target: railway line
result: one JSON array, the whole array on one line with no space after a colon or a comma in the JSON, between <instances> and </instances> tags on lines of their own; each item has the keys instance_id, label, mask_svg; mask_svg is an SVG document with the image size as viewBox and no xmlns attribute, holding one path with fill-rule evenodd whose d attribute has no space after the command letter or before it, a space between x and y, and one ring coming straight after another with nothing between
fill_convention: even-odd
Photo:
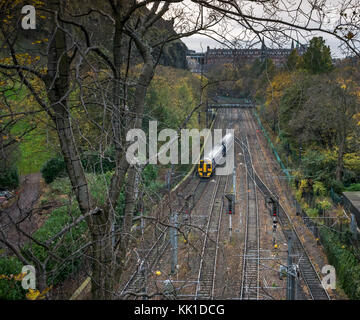
<instances>
[{"instance_id":1,"label":"railway line","mask_svg":"<svg viewBox=\"0 0 360 320\"><path fill-rule=\"evenodd\" d=\"M243 262L242 281L240 292L240 299L253 300L259 300L259 274L260 268L259 264L260 252L259 215L258 208L257 190L256 192L257 187L254 181L253 175L254 175L251 156L251 153L244 153L245 159L247 195L246 225L245 238ZM242 143L248 145L247 137Z\"/></svg>"},{"instance_id":2,"label":"railway line","mask_svg":"<svg viewBox=\"0 0 360 320\"><path fill-rule=\"evenodd\" d=\"M281 229L286 239L292 238L292 254L297 257L301 275L308 289L311 299L316 300L329 300L330 298L328 294L321 284L321 281L300 239L300 238L292 224L289 216L281 204L279 204L278 218L281 226ZM252 166L252 170L247 169L248 175L252 175L255 183L265 198L270 196L274 197L276 193L270 190L257 173L250 162L250 153L248 145L235 136L235 142L241 145L248 165ZM257 129L253 127L252 130Z\"/></svg>"},{"instance_id":3,"label":"railway line","mask_svg":"<svg viewBox=\"0 0 360 320\"><path fill-rule=\"evenodd\" d=\"M134 271L122 289L120 295L123 296L128 294L134 298L135 300L144 293L148 276L153 272L157 262L163 257L170 246L169 231L170 227L167 225L162 227L160 234L151 246L150 248L141 248L141 255L137 258L138 262ZM182 189L184 190L188 190L188 193L184 195L182 192L180 195L180 200L186 199L189 195L193 195L193 201L192 205L195 205L200 200L205 189L206 184L192 175L185 183ZM187 203L179 203L176 207L171 209L183 213L190 208ZM181 215L183 222L185 216Z\"/></svg>"},{"instance_id":4,"label":"railway line","mask_svg":"<svg viewBox=\"0 0 360 320\"><path fill-rule=\"evenodd\" d=\"M171 245L169 237L169 225L162 226L162 228L158 237L155 241L143 241L142 247L141 252L137 258L137 263L135 267L135 271L131 274L129 279L125 284L120 293L121 296L129 295L136 299L144 293L144 289L147 285L147 280L150 274L153 273L157 263L161 258L165 256ZM181 187L181 191L177 191L173 197L178 199L175 201L169 201L170 207L170 212L175 212L180 213L179 218L179 225L181 226L188 225L188 218L191 217L191 212L203 198L205 191L210 189L208 182L201 180L193 174L185 181ZM223 121L223 115L220 111L220 115L215 120L215 126L219 126ZM171 214L164 219L166 224L171 224L169 220ZM210 232L214 229L214 225L212 223ZM204 220L202 216L200 220ZM149 242L152 243L150 247Z\"/></svg>"},{"instance_id":5,"label":"railway line","mask_svg":"<svg viewBox=\"0 0 360 320\"><path fill-rule=\"evenodd\" d=\"M216 185L213 193L211 196L208 220L207 221L200 262L195 295L195 300L213 299L214 295L216 271L219 243L219 239L222 215L223 215L223 197L227 187L229 176L216 176Z\"/></svg>"},{"instance_id":6,"label":"railway line","mask_svg":"<svg viewBox=\"0 0 360 320\"><path fill-rule=\"evenodd\" d=\"M184 292L178 287L177 298L185 297L197 300L213 299L223 295L219 286L223 286L221 272L226 266L219 268L221 261L219 253L223 250L223 241L226 237L224 233L227 221L223 218L224 208L223 197L228 187L229 176L215 176L204 182L193 174L183 184L174 197L179 201L172 201L170 212L179 212L179 225L182 230L191 232L197 250L190 254L194 262L189 269L189 273L184 280L178 279L174 283L183 283ZM275 196L277 189L272 180L265 173L265 183L255 169L253 157L261 170L271 173L268 161L262 153L256 132L258 129L248 110L237 112L240 129L241 140L235 135L234 139L237 146L243 152L238 154L240 161L244 161L241 175L245 181L237 192L239 196L246 204L240 204L243 211L243 218L239 215L239 223L241 219L245 219L245 224L239 224L238 231L243 235L243 252L238 256L239 278L231 291L227 291L226 295L233 299L250 300L262 299L260 280L261 260L260 237L259 197L261 193L264 197ZM169 258L170 245L168 219L165 223L160 225L158 237L147 243L138 258L136 268L122 290L122 295L133 292L132 298L137 299L148 285L149 277L159 265L160 261ZM295 262L299 266L302 282L307 288L308 296L298 290L298 298L304 299L309 298L315 300L328 300L329 296L322 286L321 281L284 207L280 205L278 219L285 239L292 238L292 255L297 258ZM218 128L223 125L226 113L220 113L216 119ZM227 119L229 125L234 125L234 118Z\"/></svg>"}]
</instances>

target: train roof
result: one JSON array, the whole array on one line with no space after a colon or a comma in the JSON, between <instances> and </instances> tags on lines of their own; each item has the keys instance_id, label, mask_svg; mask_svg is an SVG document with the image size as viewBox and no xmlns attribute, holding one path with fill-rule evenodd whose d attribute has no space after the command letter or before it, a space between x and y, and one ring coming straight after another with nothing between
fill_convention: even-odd
<instances>
[{"instance_id":1,"label":"train roof","mask_svg":"<svg viewBox=\"0 0 360 320\"><path fill-rule=\"evenodd\" d=\"M227 134L223 137L222 142L223 142L227 145L228 144L232 141L233 137L234 136L230 133Z\"/></svg>"},{"instance_id":2,"label":"train roof","mask_svg":"<svg viewBox=\"0 0 360 320\"><path fill-rule=\"evenodd\" d=\"M207 154L204 157L204 159L211 159L213 158L220 153L222 153L222 145L220 144L216 145L215 145L213 149Z\"/></svg>"}]
</instances>

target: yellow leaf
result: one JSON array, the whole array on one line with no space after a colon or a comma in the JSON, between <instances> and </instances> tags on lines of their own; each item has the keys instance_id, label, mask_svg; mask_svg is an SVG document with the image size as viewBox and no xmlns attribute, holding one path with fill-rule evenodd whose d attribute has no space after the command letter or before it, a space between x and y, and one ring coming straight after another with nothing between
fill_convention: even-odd
<instances>
[{"instance_id":1,"label":"yellow leaf","mask_svg":"<svg viewBox=\"0 0 360 320\"><path fill-rule=\"evenodd\" d=\"M36 300L37 298L40 294L39 290L34 290L30 288L28 293L26 294L26 298L30 300Z\"/></svg>"}]
</instances>

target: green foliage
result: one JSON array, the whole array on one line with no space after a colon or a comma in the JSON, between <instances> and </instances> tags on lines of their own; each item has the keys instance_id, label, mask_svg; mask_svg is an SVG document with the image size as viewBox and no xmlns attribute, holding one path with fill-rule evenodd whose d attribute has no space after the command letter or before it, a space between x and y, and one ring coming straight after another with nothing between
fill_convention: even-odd
<instances>
[{"instance_id":1,"label":"green foliage","mask_svg":"<svg viewBox=\"0 0 360 320\"><path fill-rule=\"evenodd\" d=\"M350 299L359 300L360 298L360 262L352 252L346 247L342 244L340 238L336 233L329 230L329 229L322 227L324 228L320 228L320 234L322 243L326 251L329 263L335 267L336 271L337 280L341 285L344 291Z\"/></svg>"},{"instance_id":2,"label":"green foliage","mask_svg":"<svg viewBox=\"0 0 360 320\"><path fill-rule=\"evenodd\" d=\"M145 104L145 112L143 124L145 132L147 131L148 121L155 119L158 121L158 130L165 128L169 128L178 129L182 124L186 117L199 103L199 97L200 79L196 76L187 71L166 67L158 66L156 73L148 89ZM196 111L189 120L187 128L191 128L198 127L198 114Z\"/></svg>"},{"instance_id":3,"label":"green foliage","mask_svg":"<svg viewBox=\"0 0 360 320\"><path fill-rule=\"evenodd\" d=\"M113 170L115 167L115 160L114 151L112 150L107 150L102 157L99 153L99 152L88 151L83 153L81 157L82 164L86 172L95 173L100 173L105 172L103 173Z\"/></svg>"},{"instance_id":4,"label":"green foliage","mask_svg":"<svg viewBox=\"0 0 360 320\"><path fill-rule=\"evenodd\" d=\"M85 172L94 173L105 173L110 171L115 168L115 159L113 150L107 150L102 157L98 152L86 151L81 156L81 161L84 168ZM46 183L52 183L56 178L64 176L66 172L66 168L64 160L62 156L57 156L52 158L45 163L42 168L41 171Z\"/></svg>"},{"instance_id":5,"label":"green foliage","mask_svg":"<svg viewBox=\"0 0 360 320\"><path fill-rule=\"evenodd\" d=\"M0 190L3 189L3 190L8 189L13 189L17 188L19 184L19 179L17 167L13 166L9 168L5 168L2 170L0 170Z\"/></svg>"},{"instance_id":6,"label":"green foliage","mask_svg":"<svg viewBox=\"0 0 360 320\"><path fill-rule=\"evenodd\" d=\"M302 159L302 170L305 177L310 178L323 184L323 188L322 186L321 189L319 183L316 187L319 191L324 192L324 187L328 189L332 187L334 183L334 175L336 163L333 159L329 158L323 153L316 150L309 149L305 154Z\"/></svg>"},{"instance_id":7,"label":"green foliage","mask_svg":"<svg viewBox=\"0 0 360 320\"><path fill-rule=\"evenodd\" d=\"M298 68L301 62L301 58L298 53L296 49L295 49L291 51L291 52L287 58L286 64L286 68L290 71L292 71Z\"/></svg>"},{"instance_id":8,"label":"green foliage","mask_svg":"<svg viewBox=\"0 0 360 320\"><path fill-rule=\"evenodd\" d=\"M309 71L314 74L317 74L326 72L330 72L334 68L332 62L330 50L329 46L325 46L325 40L321 37L315 37L310 40L309 46L303 56L303 65L304 69Z\"/></svg>"},{"instance_id":9,"label":"green foliage","mask_svg":"<svg viewBox=\"0 0 360 320\"><path fill-rule=\"evenodd\" d=\"M305 209L306 214L310 217L317 217L319 214L319 210L316 208L309 208Z\"/></svg>"},{"instance_id":10,"label":"green foliage","mask_svg":"<svg viewBox=\"0 0 360 320\"><path fill-rule=\"evenodd\" d=\"M355 184L351 184L350 186L344 188L346 192L347 191L360 191L360 183L353 183Z\"/></svg>"},{"instance_id":11,"label":"green foliage","mask_svg":"<svg viewBox=\"0 0 360 320\"><path fill-rule=\"evenodd\" d=\"M4 279L0 279L0 300L20 300L25 298L26 291L21 287L21 282L13 280ZM17 258L13 257L0 257L0 275L4 275L8 276L21 273L22 267L23 267L21 263Z\"/></svg>"},{"instance_id":12,"label":"green foliage","mask_svg":"<svg viewBox=\"0 0 360 320\"><path fill-rule=\"evenodd\" d=\"M19 145L20 156L17 162L19 168L20 174L27 174L37 172L39 172L46 161L48 161L54 155L54 151L49 146L46 141L46 135L38 130L34 130L26 135L26 136Z\"/></svg>"},{"instance_id":13,"label":"green foliage","mask_svg":"<svg viewBox=\"0 0 360 320\"><path fill-rule=\"evenodd\" d=\"M320 196L325 196L327 194L327 190L322 182L318 181L315 181L313 185L313 190L315 195Z\"/></svg>"},{"instance_id":14,"label":"green foliage","mask_svg":"<svg viewBox=\"0 0 360 320\"><path fill-rule=\"evenodd\" d=\"M334 192L338 194L341 194L344 188L343 183L335 179L332 179L330 182L331 188L333 191Z\"/></svg>"},{"instance_id":15,"label":"green foliage","mask_svg":"<svg viewBox=\"0 0 360 320\"><path fill-rule=\"evenodd\" d=\"M68 195L72 192L72 188L68 177L63 177L61 178L56 178L51 184L51 191L61 195Z\"/></svg>"},{"instance_id":16,"label":"green foliage","mask_svg":"<svg viewBox=\"0 0 360 320\"><path fill-rule=\"evenodd\" d=\"M321 200L317 201L317 207L322 210L327 210L331 208L332 206L332 205L328 200L324 199L325 200Z\"/></svg>"},{"instance_id":17,"label":"green foliage","mask_svg":"<svg viewBox=\"0 0 360 320\"><path fill-rule=\"evenodd\" d=\"M42 176L46 180L44 181L48 184L52 182L58 177L65 174L65 164L64 160L60 155L49 160L45 163L41 169Z\"/></svg>"},{"instance_id":18,"label":"green foliage","mask_svg":"<svg viewBox=\"0 0 360 320\"><path fill-rule=\"evenodd\" d=\"M27 251L31 249L32 252L39 261L44 262L47 258L46 269L50 274L48 280L48 284L56 284L64 280L80 268L84 260L83 252L74 253L84 244L86 239L85 234L87 227L85 220L73 228L62 237L50 244L50 249L61 259L65 259L64 261L60 262L51 257L49 258L48 252L45 248L34 243L28 244L23 247L22 252L31 260L31 256ZM55 209L51 214L42 227L37 230L33 235L34 238L39 241L44 242L59 232L68 224L72 222L72 219L69 213L71 210L71 215L76 218L80 215L80 211L76 205L69 208L65 206ZM59 245L59 240L62 243Z\"/></svg>"},{"instance_id":19,"label":"green foliage","mask_svg":"<svg viewBox=\"0 0 360 320\"><path fill-rule=\"evenodd\" d=\"M159 169L158 166L154 165L148 164L144 169L142 172L142 179L145 185L147 186L152 182L156 180L158 173Z\"/></svg>"},{"instance_id":20,"label":"green foliage","mask_svg":"<svg viewBox=\"0 0 360 320\"><path fill-rule=\"evenodd\" d=\"M82 221L59 239L50 244L50 249L61 259L65 260L60 262L52 258L44 248L34 243L25 245L21 251L31 260L29 249L39 261L44 262L47 258L46 269L49 272L48 285L52 284L54 285L66 279L75 272L79 270L83 264L86 256L83 250L78 251L88 240L86 234L88 228L86 222ZM51 238L80 215L80 211L75 201L70 205L63 206L54 210L42 226L32 235L36 240L44 242ZM99 174L87 173L86 177L89 183L89 187L91 195L95 202L94 205L99 206L104 206L108 189L113 172L110 171L104 174ZM64 177L55 179L50 186L52 192L63 195L73 195L72 187L68 178ZM116 211L119 218L123 213L125 203L124 192L121 191Z\"/></svg>"}]
</instances>

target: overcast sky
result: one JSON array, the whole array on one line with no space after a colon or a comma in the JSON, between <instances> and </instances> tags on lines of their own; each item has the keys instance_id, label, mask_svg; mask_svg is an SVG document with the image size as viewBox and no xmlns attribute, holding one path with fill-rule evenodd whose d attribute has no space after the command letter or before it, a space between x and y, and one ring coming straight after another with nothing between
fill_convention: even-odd
<instances>
[{"instance_id":1,"label":"overcast sky","mask_svg":"<svg viewBox=\"0 0 360 320\"><path fill-rule=\"evenodd\" d=\"M225 46L215 40L204 35L197 34L190 37L182 39L189 49L199 52L206 52L207 46L211 48L221 48ZM342 58L344 55L339 48L340 40L327 34L316 33L318 34L302 34L306 36L308 41L314 36L321 36L326 40L326 45L330 46L331 52L333 58ZM327 18L323 21L327 21L327 25L321 26L327 29L332 28L332 24L336 20L335 16L338 9L341 6L342 0L321 0L326 2L326 8L330 10L327 13ZM299 0L287 0L282 2L283 3L291 4L297 8L297 6L301 7L301 12L311 12L311 7L308 3L312 0L305 1L301 1L301 6ZM233 30L228 33L227 38L237 37L237 35L243 28L233 21L228 21L230 24L229 30ZM277 12L278 18L284 21L291 21L292 17L295 13L289 9L290 10L282 12ZM241 3L251 3L249 4L253 9L252 15L253 14L261 17L263 11L261 5L255 5L250 1L245 1ZM190 3L187 8L193 13L200 12L199 6ZM313 20L310 22L309 27L318 27L318 23L316 19L316 15L312 16ZM290 48L291 44L291 40L290 43L282 48ZM305 39L299 41L304 44L307 43ZM266 39L265 43L270 46Z\"/></svg>"}]
</instances>

